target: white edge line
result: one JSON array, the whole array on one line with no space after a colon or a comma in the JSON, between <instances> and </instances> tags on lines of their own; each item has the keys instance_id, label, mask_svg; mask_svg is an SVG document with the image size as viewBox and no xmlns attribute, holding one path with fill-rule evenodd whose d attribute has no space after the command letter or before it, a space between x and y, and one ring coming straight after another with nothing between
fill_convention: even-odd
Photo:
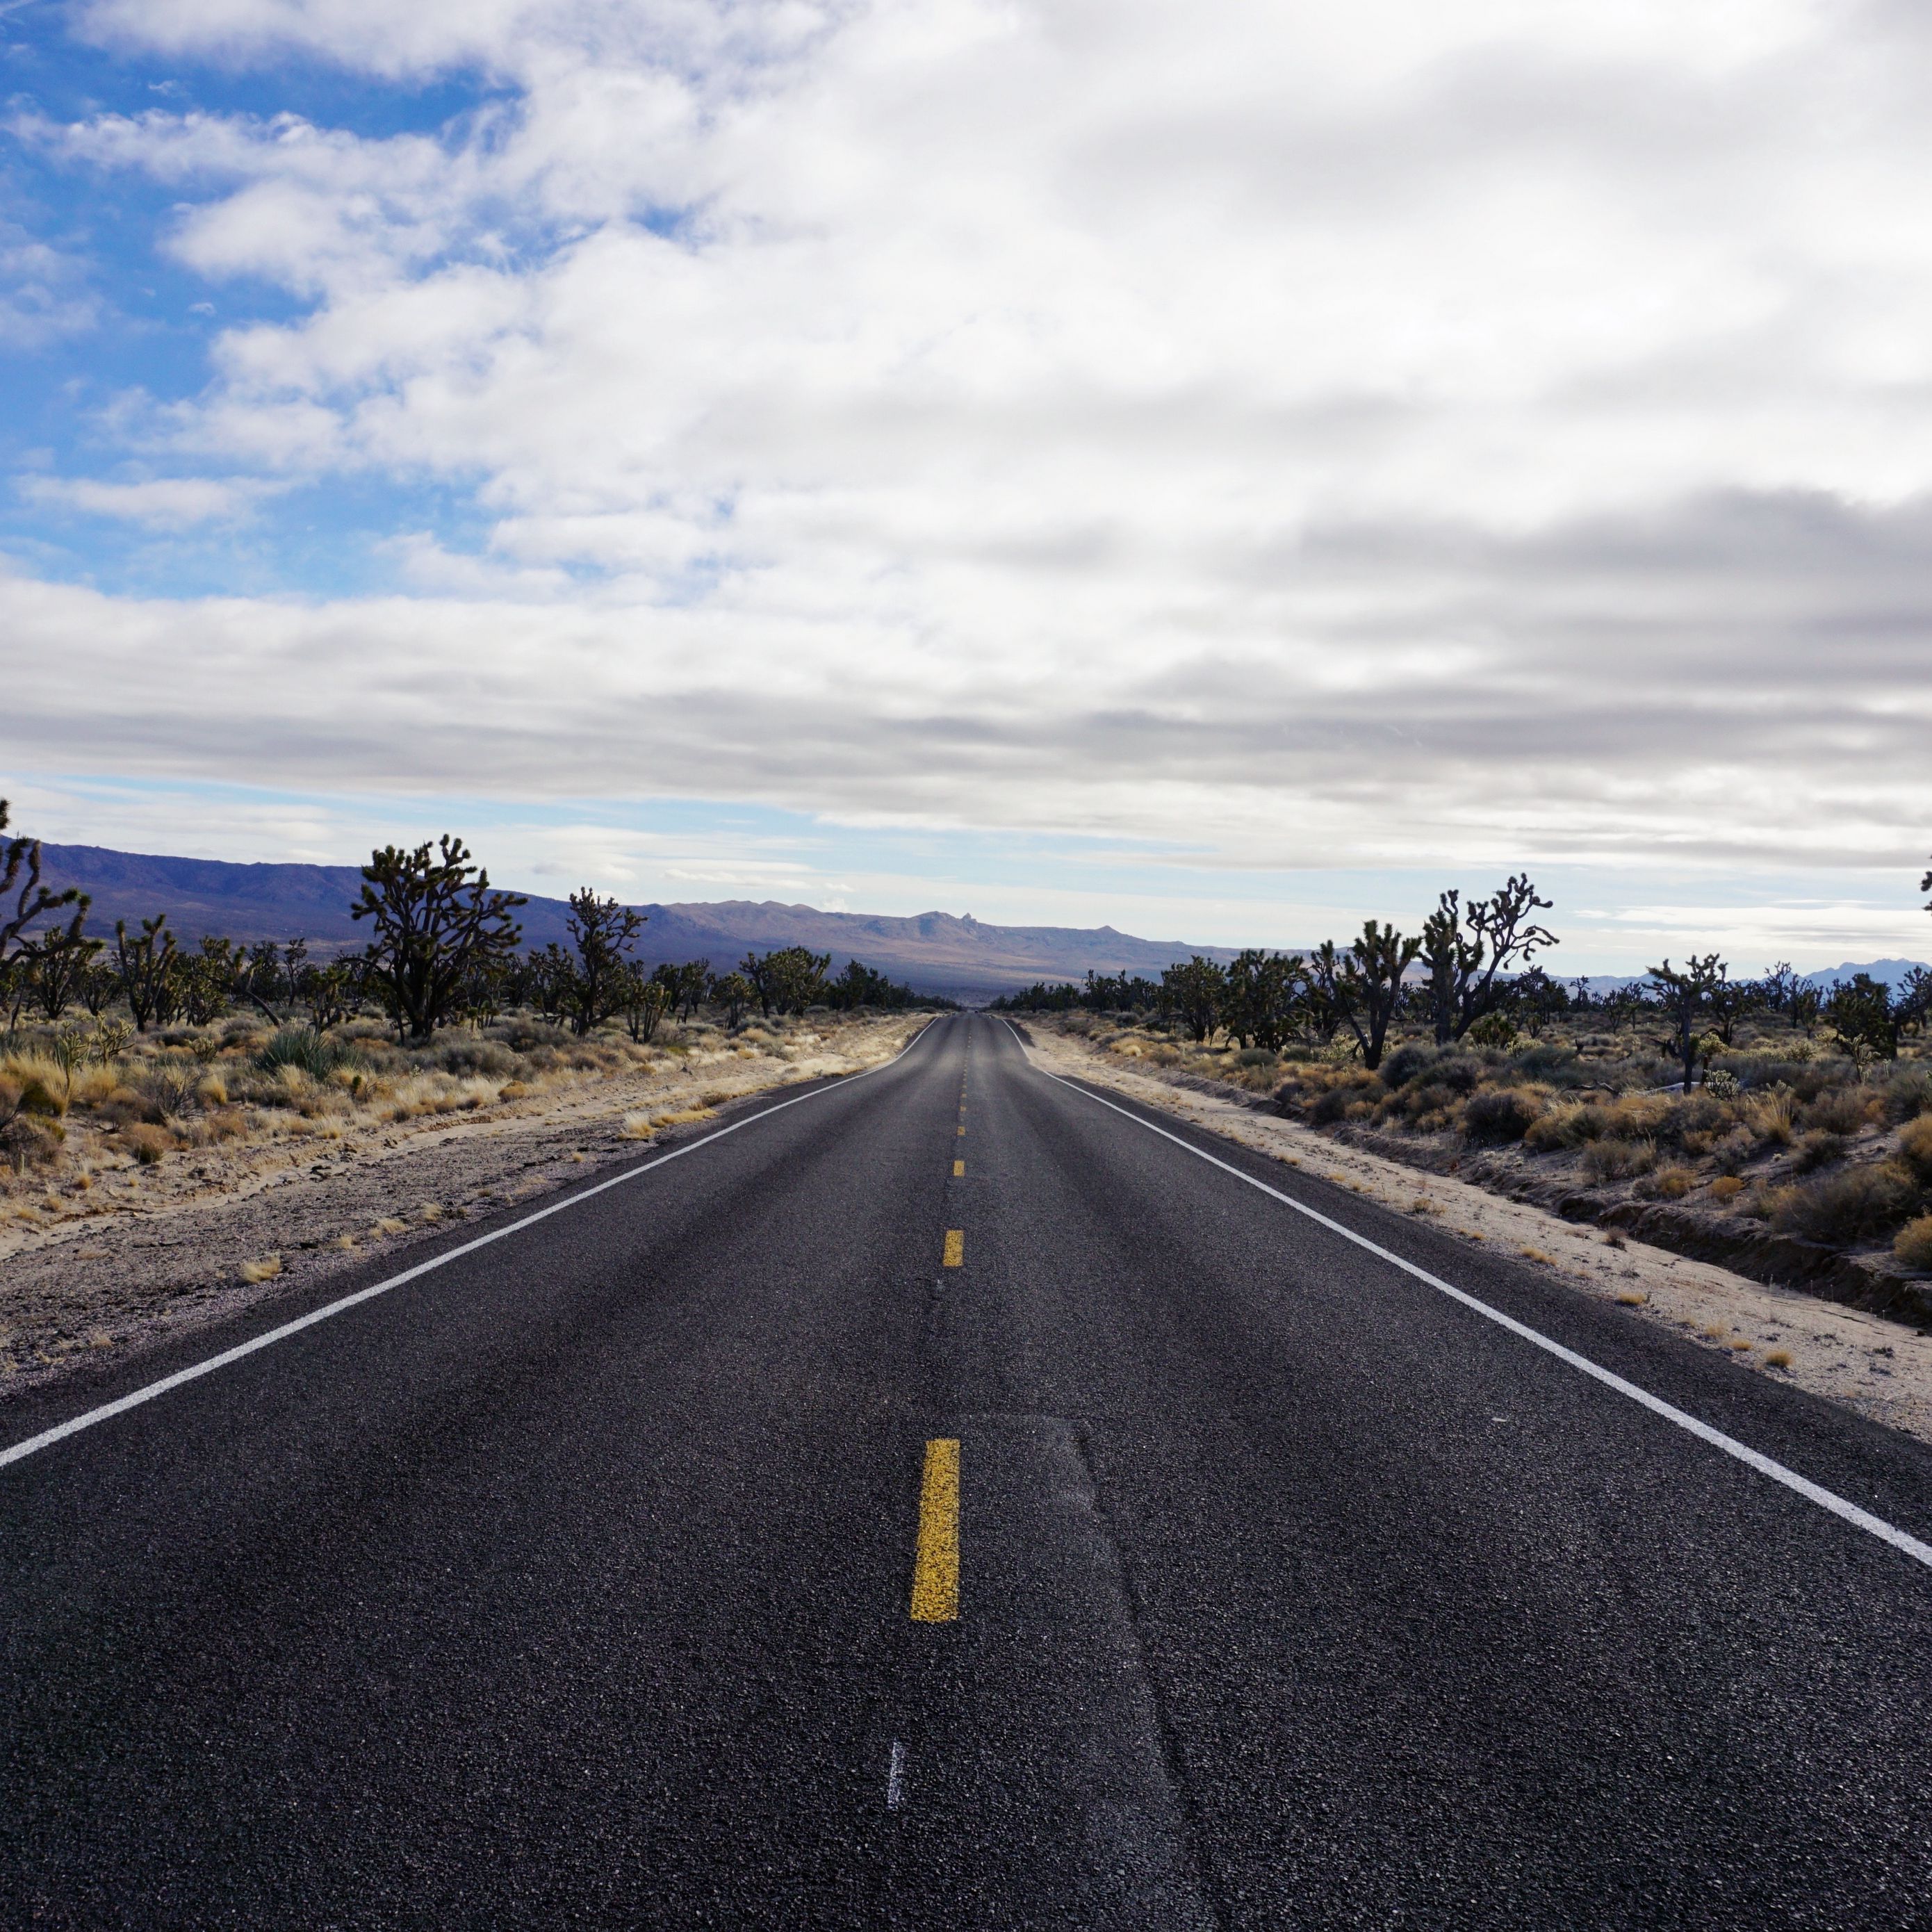
<instances>
[{"instance_id":1,"label":"white edge line","mask_svg":"<svg viewBox=\"0 0 1932 1932\"><path fill-rule=\"evenodd\" d=\"M1147 1119L1029 1060L1044 1076L1111 1110L1223 1171L1530 1343L1928 1568L1932 1568L1932 1546L1479 1299L1433 1275L1389 1250Z\"/></svg>"},{"instance_id":2,"label":"white edge line","mask_svg":"<svg viewBox=\"0 0 1932 1932\"><path fill-rule=\"evenodd\" d=\"M0 1450L0 1467L4 1467L359 1305L752 1124L790 1106L849 1088L856 1081L893 1065L917 1043L937 1021L929 1019L892 1060L776 1103L704 1136L439 1254L384 1280L338 1299L289 1322Z\"/></svg>"}]
</instances>

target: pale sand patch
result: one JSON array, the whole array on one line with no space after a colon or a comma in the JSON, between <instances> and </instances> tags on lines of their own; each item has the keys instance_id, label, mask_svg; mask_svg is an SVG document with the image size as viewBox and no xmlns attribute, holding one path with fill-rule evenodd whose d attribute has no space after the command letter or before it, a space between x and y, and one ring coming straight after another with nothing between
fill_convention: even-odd
<instances>
[{"instance_id":1,"label":"pale sand patch","mask_svg":"<svg viewBox=\"0 0 1932 1932\"><path fill-rule=\"evenodd\" d=\"M1566 1222L1540 1208L1496 1196L1467 1181L1431 1174L1331 1141L1316 1130L1242 1103L1174 1084L1156 1073L1130 1071L1086 1042L1035 1026L1029 1057L1040 1067L1112 1089L1393 1208L1426 1215L1432 1226L1493 1252L1540 1268L1600 1298L1644 1298L1631 1311L1740 1362L1844 1404L1865 1416L1932 1443L1932 1337L1876 1316L1822 1300L1798 1290L1774 1288L1634 1240L1613 1247L1600 1230ZM1766 1358L1780 1350L1790 1356L1789 1368L1772 1367Z\"/></svg>"}]
</instances>

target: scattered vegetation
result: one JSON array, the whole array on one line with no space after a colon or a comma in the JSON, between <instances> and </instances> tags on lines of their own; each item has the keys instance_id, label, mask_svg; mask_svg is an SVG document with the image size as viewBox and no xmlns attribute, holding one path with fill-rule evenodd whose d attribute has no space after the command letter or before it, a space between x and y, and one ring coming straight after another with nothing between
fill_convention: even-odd
<instances>
[{"instance_id":1,"label":"scattered vegetation","mask_svg":"<svg viewBox=\"0 0 1932 1932\"><path fill-rule=\"evenodd\" d=\"M1319 1128L1372 1135L1412 1158L1588 1217L1672 1215L1732 1231L1742 1250L1754 1234L1860 1257L1869 1264L1932 1273L1932 971L1917 968L1895 989L1861 974L1824 992L1780 963L1755 980L1737 978L1715 952L1661 962L1642 981L1603 987L1552 979L1540 962L1557 937L1537 920L1550 905L1525 875L1468 904L1448 892L1414 938L1372 921L1346 949L1328 944L1307 956L1245 952L1226 968L1198 955L1154 980L1088 975L1084 985L1038 986L995 1004L1063 1016L1060 1024L1121 1058L1269 1094L1282 1112Z\"/></svg>"},{"instance_id":2,"label":"scattered vegetation","mask_svg":"<svg viewBox=\"0 0 1932 1932\"><path fill-rule=\"evenodd\" d=\"M818 1049L832 1018L934 1005L856 960L831 977L831 959L795 947L748 957L721 976L704 960L644 966L633 958L645 916L586 888L571 896L570 946L520 952L519 897L495 890L460 839L374 853L352 911L371 931L362 952L321 959L304 940L244 945L218 936L180 944L165 913L116 928L111 950L86 934L87 898L44 886L38 842L9 835L0 844L0 1214L35 1224L120 1205L146 1169L172 1160L204 1164L215 1149L268 1150L307 1143L316 1158L356 1131L516 1104L559 1088L661 1066L800 1060ZM708 1114L735 1086L707 1094L700 1107L632 1119L626 1130L639 1136ZM240 1264L248 1280L265 1280L280 1263L272 1255Z\"/></svg>"}]
</instances>

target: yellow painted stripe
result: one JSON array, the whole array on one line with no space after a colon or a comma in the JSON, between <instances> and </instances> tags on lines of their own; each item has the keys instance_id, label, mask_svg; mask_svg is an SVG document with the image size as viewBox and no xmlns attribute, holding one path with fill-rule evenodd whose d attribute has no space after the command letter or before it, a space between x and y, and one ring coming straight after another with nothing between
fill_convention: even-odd
<instances>
[{"instance_id":1,"label":"yellow painted stripe","mask_svg":"<svg viewBox=\"0 0 1932 1932\"><path fill-rule=\"evenodd\" d=\"M957 1129L957 1136L963 1137L966 1130L964 1125L962 1122Z\"/></svg>"},{"instance_id":2,"label":"yellow painted stripe","mask_svg":"<svg viewBox=\"0 0 1932 1932\"><path fill-rule=\"evenodd\" d=\"M950 1268L962 1266L963 1261L963 1230L948 1230L945 1235L943 1253L943 1264Z\"/></svg>"},{"instance_id":3,"label":"yellow painted stripe","mask_svg":"<svg viewBox=\"0 0 1932 1932\"><path fill-rule=\"evenodd\" d=\"M965 1171L965 1164L963 1159L955 1160L953 1165L953 1174L956 1178L963 1177Z\"/></svg>"},{"instance_id":4,"label":"yellow painted stripe","mask_svg":"<svg viewBox=\"0 0 1932 1932\"><path fill-rule=\"evenodd\" d=\"M910 1600L910 1618L916 1622L936 1622L955 1621L958 1617L958 1510L960 1445L957 1439L939 1439L926 1444L920 1498L919 1529Z\"/></svg>"}]
</instances>

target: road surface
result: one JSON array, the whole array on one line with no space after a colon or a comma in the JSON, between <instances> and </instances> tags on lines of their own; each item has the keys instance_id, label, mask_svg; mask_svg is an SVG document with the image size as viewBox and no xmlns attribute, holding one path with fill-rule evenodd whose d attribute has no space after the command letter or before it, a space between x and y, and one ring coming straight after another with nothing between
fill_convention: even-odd
<instances>
[{"instance_id":1,"label":"road surface","mask_svg":"<svg viewBox=\"0 0 1932 1932\"><path fill-rule=\"evenodd\" d=\"M1932 1567L1870 1526L1932 1539L1932 1454L1604 1305L1249 1153L1036 1071L996 1018L941 1018L890 1068L746 1110L760 1116L485 1244L457 1230L442 1264L1 1466L0 1924L92 1926L1433 1927L1925 1925L1932 1912ZM20 1443L287 1320L287 1304L94 1384L10 1402L0 1443ZM1817 1488L1809 1495L1684 1426L1688 1417Z\"/></svg>"}]
</instances>

